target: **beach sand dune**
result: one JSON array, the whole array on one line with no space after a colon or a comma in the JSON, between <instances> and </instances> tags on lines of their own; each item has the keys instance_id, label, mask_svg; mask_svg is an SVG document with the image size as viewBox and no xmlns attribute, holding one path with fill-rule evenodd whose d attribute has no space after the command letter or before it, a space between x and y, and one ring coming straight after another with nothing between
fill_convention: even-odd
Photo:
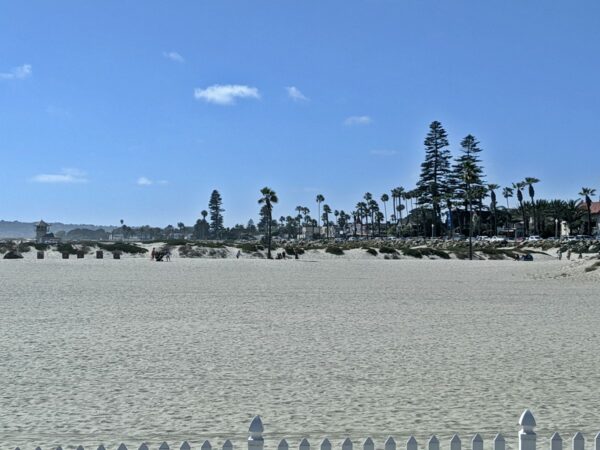
<instances>
[{"instance_id":1,"label":"beach sand dune","mask_svg":"<svg viewBox=\"0 0 600 450\"><path fill-rule=\"evenodd\" d=\"M531 263L508 261L344 260L292 261L179 259L159 265L144 258L115 260L0 260L0 448L124 443L130 444L191 441L194 446L209 437L217 444L232 436L236 446L244 446L245 432L253 414L262 414L270 445L279 437L300 437L340 439L348 435L356 439L374 435L378 449L390 433L401 442L413 432L421 442L433 432L445 439L455 432L465 435L480 431L489 440L498 430L514 441L519 413L528 406L535 412L541 438L554 432L597 432L600 403L600 303L598 271L586 273L583 268L591 262L543 261Z\"/></svg>"}]
</instances>

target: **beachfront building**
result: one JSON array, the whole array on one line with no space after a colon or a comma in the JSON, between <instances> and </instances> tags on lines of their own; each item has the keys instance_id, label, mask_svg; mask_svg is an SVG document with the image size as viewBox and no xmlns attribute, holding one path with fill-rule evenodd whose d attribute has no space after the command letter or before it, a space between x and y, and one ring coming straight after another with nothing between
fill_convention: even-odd
<instances>
[{"instance_id":1,"label":"beachfront building","mask_svg":"<svg viewBox=\"0 0 600 450\"><path fill-rule=\"evenodd\" d=\"M61 240L56 238L54 234L50 232L50 225L42 220L35 224L36 242L39 243L51 244L52 243L56 243Z\"/></svg>"},{"instance_id":2,"label":"beachfront building","mask_svg":"<svg viewBox=\"0 0 600 450\"><path fill-rule=\"evenodd\" d=\"M319 228L315 225L305 225L303 226L302 227L301 232L299 236L300 239L307 240L311 240L317 238L319 235Z\"/></svg>"}]
</instances>

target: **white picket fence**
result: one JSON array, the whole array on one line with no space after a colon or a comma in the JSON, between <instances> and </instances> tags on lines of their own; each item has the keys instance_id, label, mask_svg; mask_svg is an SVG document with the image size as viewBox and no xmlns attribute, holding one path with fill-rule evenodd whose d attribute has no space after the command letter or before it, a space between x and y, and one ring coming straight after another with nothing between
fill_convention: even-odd
<instances>
[{"instance_id":1,"label":"white picket fence","mask_svg":"<svg viewBox=\"0 0 600 450\"><path fill-rule=\"evenodd\" d=\"M519 420L520 429L518 433L518 444L519 450L536 450L537 435L534 430L537 424L531 411L527 409L522 414ZM260 416L255 416L249 427L249 436L247 442L248 450L264 450L264 440L263 436L264 428ZM572 438L571 450L585 450L585 436L578 431ZM559 433L555 432L550 439L550 450L563 450L563 440ZM478 433L472 436L470 450L484 450L484 441L481 435ZM492 450L506 450L506 441L502 434L497 434L492 442ZM433 434L427 442L426 447L421 450L440 450L440 440ZM462 450L462 439L456 434L449 441L449 450ZM397 445L394 438L389 436L383 445L384 450L402 450ZM406 442L406 450L419 450L419 445L414 436L410 436ZM333 446L329 439L324 438L317 448L313 446L313 450L332 450ZM368 436L362 443L362 450L375 450L375 442ZM346 438L341 444L341 450L354 450L355 444L350 438ZM298 450L311 450L311 443L305 438L298 444ZM277 450L290 450L290 446L285 438L278 443ZM200 450L218 450L217 446L213 448L212 444L207 440L201 445ZM594 437L594 450L600 450L600 431ZM233 450L233 443L227 439L222 446L222 450ZM157 450L177 450L172 448L164 441ZM180 445L179 450L191 450L190 444L186 441ZM147 444L142 443L137 450L150 450ZM129 450L123 442L116 450ZM101 445L96 450L106 450L105 446ZM79 446L76 450L84 450L84 446ZM64 450L60 446L54 450ZM38 446L35 450L43 450ZM361 450L359 446L355 450ZM20 450L17 446L16 450Z\"/></svg>"}]
</instances>

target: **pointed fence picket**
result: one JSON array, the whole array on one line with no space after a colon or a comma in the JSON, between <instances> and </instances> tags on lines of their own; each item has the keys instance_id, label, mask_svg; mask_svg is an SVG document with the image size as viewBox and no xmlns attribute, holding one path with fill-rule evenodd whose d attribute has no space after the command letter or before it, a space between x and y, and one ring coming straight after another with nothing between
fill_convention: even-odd
<instances>
[{"instance_id":1,"label":"pointed fence picket","mask_svg":"<svg viewBox=\"0 0 600 450\"><path fill-rule=\"evenodd\" d=\"M505 440L502 434L498 433L495 437L493 443L493 450L505 450L506 447Z\"/></svg>"},{"instance_id":2,"label":"pointed fence picket","mask_svg":"<svg viewBox=\"0 0 600 450\"><path fill-rule=\"evenodd\" d=\"M438 438L434 435L432 435L429 440L428 443L428 450L439 450L439 442Z\"/></svg>"},{"instance_id":3,"label":"pointed fence picket","mask_svg":"<svg viewBox=\"0 0 600 450\"><path fill-rule=\"evenodd\" d=\"M550 450L562 450L563 448L563 442L562 438L558 432L555 432L552 436L550 442Z\"/></svg>"},{"instance_id":4,"label":"pointed fence picket","mask_svg":"<svg viewBox=\"0 0 600 450\"><path fill-rule=\"evenodd\" d=\"M519 421L520 428L517 435L518 450L536 450L537 435L535 431L536 421L531 411L527 409L521 415ZM251 422L247 442L248 450L264 450L264 427L260 416L255 416ZM484 438L477 432L471 439L471 449L463 449L461 439L458 434L454 434L449 441L448 446L444 445L444 450L484 450ZM383 450L398 450L396 440L390 435L382 445L381 441L377 446L372 437L367 437L363 442L361 450L374 450L383 448ZM353 450L354 444L350 437L346 437L336 449L328 438L324 438L319 445L319 450ZM586 438L580 431L571 436L571 450L586 450ZM210 440L205 440L200 447L192 447L188 441L183 441L178 450L214 450ZM563 450L563 437L556 431L549 440L549 450ZM499 433L493 438L492 450L507 450L507 446L504 436ZM440 442L436 435L431 435L427 442L427 450L440 450ZM414 436L410 436L406 442L406 450L419 450L418 442ZM298 450L312 450L308 438L303 438L298 445ZM287 439L282 439L277 446L277 450L291 450ZM600 432L594 436L593 450L600 450ZM232 440L226 440L222 445L222 450L234 450ZM167 442L162 442L157 450L171 450ZM138 446L138 450L152 450L145 442ZM128 450L126 444L122 443L115 450ZM96 450L106 450L105 446L100 444ZM75 450L86 450L80 444ZM60 445L54 450L64 450ZM39 446L34 450L42 450ZM516 446L508 447L516 450ZM17 446L14 450L22 450ZM74 448L70 446L66 448Z\"/></svg>"},{"instance_id":5,"label":"pointed fence picket","mask_svg":"<svg viewBox=\"0 0 600 450\"><path fill-rule=\"evenodd\" d=\"M288 450L289 448L289 446L286 440L284 439L282 439L279 444L278 446L278 450Z\"/></svg>"},{"instance_id":6,"label":"pointed fence picket","mask_svg":"<svg viewBox=\"0 0 600 450\"><path fill-rule=\"evenodd\" d=\"M450 450L461 450L461 441L459 436L457 435L459 434L453 434L455 435L451 438L450 445Z\"/></svg>"},{"instance_id":7,"label":"pointed fence picket","mask_svg":"<svg viewBox=\"0 0 600 450\"><path fill-rule=\"evenodd\" d=\"M310 450L310 445L309 441L305 438L300 442L299 446L299 450Z\"/></svg>"}]
</instances>

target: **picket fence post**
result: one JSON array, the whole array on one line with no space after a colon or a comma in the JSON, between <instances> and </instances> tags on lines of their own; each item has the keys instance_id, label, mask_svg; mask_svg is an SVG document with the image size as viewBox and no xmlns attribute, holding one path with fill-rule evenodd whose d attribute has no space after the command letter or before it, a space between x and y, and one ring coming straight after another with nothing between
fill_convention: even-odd
<instances>
[{"instance_id":1,"label":"picket fence post","mask_svg":"<svg viewBox=\"0 0 600 450\"><path fill-rule=\"evenodd\" d=\"M309 441L305 438L303 438L299 445L299 450L310 450L310 445Z\"/></svg>"},{"instance_id":2,"label":"picket fence post","mask_svg":"<svg viewBox=\"0 0 600 450\"><path fill-rule=\"evenodd\" d=\"M406 448L408 450L418 450L418 443L414 436L410 436L408 440L407 439Z\"/></svg>"},{"instance_id":3,"label":"picket fence post","mask_svg":"<svg viewBox=\"0 0 600 450\"><path fill-rule=\"evenodd\" d=\"M550 446L550 450L562 450L563 446L563 442L562 438L558 432L555 432L551 437Z\"/></svg>"},{"instance_id":4,"label":"picket fence post","mask_svg":"<svg viewBox=\"0 0 600 450\"><path fill-rule=\"evenodd\" d=\"M519 421L519 425L522 427L518 434L519 442L519 450L536 450L536 434L534 430L536 426L536 422L534 417L530 410L526 409L522 414Z\"/></svg>"},{"instance_id":5,"label":"picket fence post","mask_svg":"<svg viewBox=\"0 0 600 450\"><path fill-rule=\"evenodd\" d=\"M585 450L585 439L582 433L581 432L577 432L573 437L572 442L572 449L575 450Z\"/></svg>"},{"instance_id":6,"label":"picket fence post","mask_svg":"<svg viewBox=\"0 0 600 450\"><path fill-rule=\"evenodd\" d=\"M320 450L332 450L332 446L331 443L328 438L324 438L320 446Z\"/></svg>"},{"instance_id":7,"label":"picket fence post","mask_svg":"<svg viewBox=\"0 0 600 450\"><path fill-rule=\"evenodd\" d=\"M263 424L261 419L259 415L255 416L250 425L249 429L248 446L248 450L263 450L264 444L264 440L262 434L264 430Z\"/></svg>"},{"instance_id":8,"label":"picket fence post","mask_svg":"<svg viewBox=\"0 0 600 450\"><path fill-rule=\"evenodd\" d=\"M384 445L384 450L396 450L396 443L393 437L391 436L389 436Z\"/></svg>"},{"instance_id":9,"label":"picket fence post","mask_svg":"<svg viewBox=\"0 0 600 450\"><path fill-rule=\"evenodd\" d=\"M432 435L429 440L428 443L428 450L439 450L439 442L438 438L434 435Z\"/></svg>"},{"instance_id":10,"label":"picket fence post","mask_svg":"<svg viewBox=\"0 0 600 450\"><path fill-rule=\"evenodd\" d=\"M505 450L505 439L502 434L498 433L494 439L493 446L493 450Z\"/></svg>"},{"instance_id":11,"label":"picket fence post","mask_svg":"<svg viewBox=\"0 0 600 450\"><path fill-rule=\"evenodd\" d=\"M191 450L191 448L188 442L186 441L182 442L182 443L180 447L180 450Z\"/></svg>"},{"instance_id":12,"label":"picket fence post","mask_svg":"<svg viewBox=\"0 0 600 450\"><path fill-rule=\"evenodd\" d=\"M287 439L282 439L278 445L278 450L288 450L289 448L289 446L286 440Z\"/></svg>"},{"instance_id":13,"label":"picket fence post","mask_svg":"<svg viewBox=\"0 0 600 450\"><path fill-rule=\"evenodd\" d=\"M224 443L222 447L222 450L233 450L233 445L232 443L228 438Z\"/></svg>"},{"instance_id":14,"label":"picket fence post","mask_svg":"<svg viewBox=\"0 0 600 450\"><path fill-rule=\"evenodd\" d=\"M461 450L461 440L458 434L454 434L450 442L450 450Z\"/></svg>"}]
</instances>

